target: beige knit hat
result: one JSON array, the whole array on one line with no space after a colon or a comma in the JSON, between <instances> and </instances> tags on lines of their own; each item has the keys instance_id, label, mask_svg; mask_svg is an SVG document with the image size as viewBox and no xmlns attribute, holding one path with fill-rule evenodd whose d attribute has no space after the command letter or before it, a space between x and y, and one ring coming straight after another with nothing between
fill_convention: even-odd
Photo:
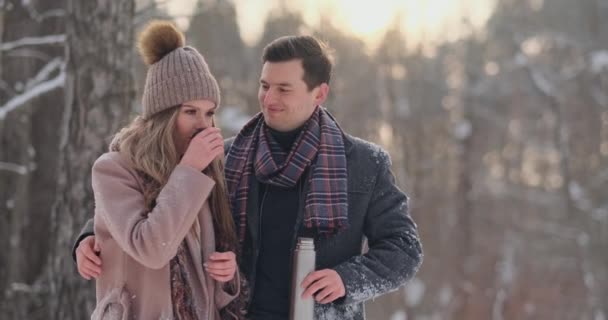
<instances>
[{"instance_id":1,"label":"beige knit hat","mask_svg":"<svg viewBox=\"0 0 608 320\"><path fill-rule=\"evenodd\" d=\"M204 58L194 47L184 46L185 41L184 36L171 22L163 21L153 21L146 26L139 36L138 47L144 62L149 65L142 100L143 110L142 115L145 120L154 114L191 100L206 99L212 101L218 106L220 102L220 92L219 87Z\"/></svg>"}]
</instances>

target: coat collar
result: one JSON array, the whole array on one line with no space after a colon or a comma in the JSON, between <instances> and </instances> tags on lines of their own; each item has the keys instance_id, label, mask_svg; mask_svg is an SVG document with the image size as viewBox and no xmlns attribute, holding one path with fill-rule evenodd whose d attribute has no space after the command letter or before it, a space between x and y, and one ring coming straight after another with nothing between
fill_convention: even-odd
<instances>
[{"instance_id":1,"label":"coat collar","mask_svg":"<svg viewBox=\"0 0 608 320\"><path fill-rule=\"evenodd\" d=\"M351 136L345 133L343 135L344 146L345 150L345 154L348 155L350 154L354 146Z\"/></svg>"}]
</instances>

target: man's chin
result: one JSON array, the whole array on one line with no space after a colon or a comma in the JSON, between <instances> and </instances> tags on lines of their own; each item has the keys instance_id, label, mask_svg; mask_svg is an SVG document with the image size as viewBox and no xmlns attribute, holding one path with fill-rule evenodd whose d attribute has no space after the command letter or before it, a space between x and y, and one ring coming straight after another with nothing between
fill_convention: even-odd
<instances>
[{"instance_id":1,"label":"man's chin","mask_svg":"<svg viewBox=\"0 0 608 320\"><path fill-rule=\"evenodd\" d=\"M272 129L279 131L285 131L285 128L277 121L265 121L266 125Z\"/></svg>"},{"instance_id":2,"label":"man's chin","mask_svg":"<svg viewBox=\"0 0 608 320\"><path fill-rule=\"evenodd\" d=\"M278 121L269 116L268 117L265 113L264 116L264 121L267 126L271 128L276 129Z\"/></svg>"}]
</instances>

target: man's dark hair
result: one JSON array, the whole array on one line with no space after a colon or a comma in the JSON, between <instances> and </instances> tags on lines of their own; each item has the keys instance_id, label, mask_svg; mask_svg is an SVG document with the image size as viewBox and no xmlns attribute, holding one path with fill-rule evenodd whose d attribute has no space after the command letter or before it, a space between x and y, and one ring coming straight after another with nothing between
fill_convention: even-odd
<instances>
[{"instance_id":1,"label":"man's dark hair","mask_svg":"<svg viewBox=\"0 0 608 320\"><path fill-rule=\"evenodd\" d=\"M262 58L262 62L284 62L296 59L301 60L304 71L303 81L307 84L308 89L311 90L319 85L323 83L329 84L331 75L332 65L332 58L328 45L312 36L285 36L277 39L268 44L263 51Z\"/></svg>"}]
</instances>

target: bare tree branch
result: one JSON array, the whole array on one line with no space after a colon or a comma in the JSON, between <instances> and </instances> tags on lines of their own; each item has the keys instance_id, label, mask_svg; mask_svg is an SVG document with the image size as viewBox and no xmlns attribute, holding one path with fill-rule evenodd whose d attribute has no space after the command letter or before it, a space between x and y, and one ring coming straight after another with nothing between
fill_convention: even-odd
<instances>
[{"instance_id":1,"label":"bare tree branch","mask_svg":"<svg viewBox=\"0 0 608 320\"><path fill-rule=\"evenodd\" d=\"M59 58L55 58L42 68L34 78L28 80L24 91L30 90L34 86L46 80L53 71L58 70L62 68L64 64L63 59Z\"/></svg>"},{"instance_id":2,"label":"bare tree branch","mask_svg":"<svg viewBox=\"0 0 608 320\"><path fill-rule=\"evenodd\" d=\"M53 90L60 87L64 87L66 76L65 71L63 71L54 78L45 82L40 83L29 90L19 95L14 97L5 104L0 107L0 120L3 120L7 114L23 105L30 100Z\"/></svg>"},{"instance_id":3,"label":"bare tree branch","mask_svg":"<svg viewBox=\"0 0 608 320\"><path fill-rule=\"evenodd\" d=\"M50 10L44 13L39 16L40 20L38 21L40 22L48 18L55 17L64 17L66 14L65 10L59 9L53 9L55 10Z\"/></svg>"},{"instance_id":4,"label":"bare tree branch","mask_svg":"<svg viewBox=\"0 0 608 320\"><path fill-rule=\"evenodd\" d=\"M540 92L547 97L551 98L555 98L556 94L555 93L555 88L552 83L545 78L540 72L534 69L529 65L528 66L529 71L532 80L534 84L539 91Z\"/></svg>"},{"instance_id":5,"label":"bare tree branch","mask_svg":"<svg viewBox=\"0 0 608 320\"><path fill-rule=\"evenodd\" d=\"M41 14L33 5L31 1L23 0L21 2L21 6L26 9L30 18L35 21L39 23L43 21L48 18L55 17L62 17L66 15L65 10L61 9L55 9L49 10Z\"/></svg>"},{"instance_id":6,"label":"bare tree branch","mask_svg":"<svg viewBox=\"0 0 608 320\"><path fill-rule=\"evenodd\" d=\"M19 165L14 163L0 162L0 170L10 171L21 175L25 175L28 171L27 167L23 165Z\"/></svg>"},{"instance_id":7,"label":"bare tree branch","mask_svg":"<svg viewBox=\"0 0 608 320\"><path fill-rule=\"evenodd\" d=\"M66 39L66 34L60 34L58 35L53 35L38 37L25 37L16 41L8 42L0 44L0 51L7 51L18 47L30 45L36 45L57 44L61 44L65 43Z\"/></svg>"},{"instance_id":8,"label":"bare tree branch","mask_svg":"<svg viewBox=\"0 0 608 320\"><path fill-rule=\"evenodd\" d=\"M608 50L597 50L599 51L592 52L590 56L591 62L591 72L595 73L599 73L603 71L608 70Z\"/></svg>"},{"instance_id":9,"label":"bare tree branch","mask_svg":"<svg viewBox=\"0 0 608 320\"><path fill-rule=\"evenodd\" d=\"M5 56L7 57L26 58L30 58L37 59L43 61L48 61L53 57L40 50L36 50L31 48L21 48L19 49L11 50L6 53Z\"/></svg>"}]
</instances>

